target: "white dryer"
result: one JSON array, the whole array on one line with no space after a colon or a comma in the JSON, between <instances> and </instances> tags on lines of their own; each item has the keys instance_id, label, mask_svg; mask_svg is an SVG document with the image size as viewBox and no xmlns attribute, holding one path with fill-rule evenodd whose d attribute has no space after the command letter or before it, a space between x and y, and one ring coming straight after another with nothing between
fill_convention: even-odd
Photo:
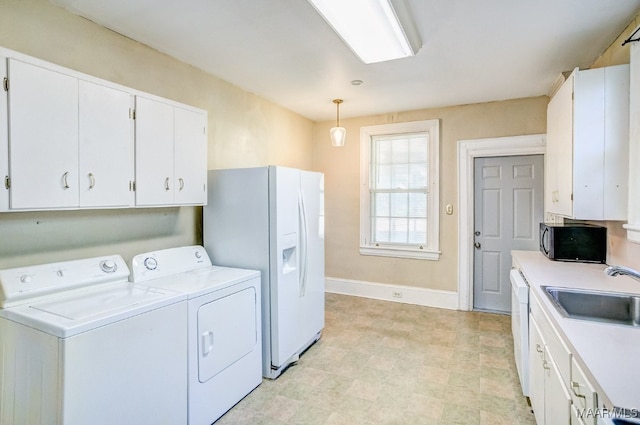
<instances>
[{"instance_id":1,"label":"white dryer","mask_svg":"<svg viewBox=\"0 0 640 425\"><path fill-rule=\"evenodd\" d=\"M183 325L186 318L186 297L182 293L130 284L128 266L121 257L116 255L103 257L0 270L0 425L28 424L37 425L96 425L185 424L187 410L185 362L187 336Z\"/></svg>"},{"instance_id":2,"label":"white dryer","mask_svg":"<svg viewBox=\"0 0 640 425\"><path fill-rule=\"evenodd\" d=\"M140 254L134 257L132 264L132 279L137 284L141 283L160 290L182 291L187 297L188 311L188 424L193 425L209 425L218 419L262 382L261 303L260 271L213 266L203 246L187 246Z\"/></svg>"}]
</instances>

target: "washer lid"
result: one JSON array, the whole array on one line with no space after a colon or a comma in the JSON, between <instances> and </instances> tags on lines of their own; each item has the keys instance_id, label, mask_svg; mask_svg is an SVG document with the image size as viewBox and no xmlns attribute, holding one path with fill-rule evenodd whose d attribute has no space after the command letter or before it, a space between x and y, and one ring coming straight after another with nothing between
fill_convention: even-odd
<instances>
[{"instance_id":1,"label":"washer lid","mask_svg":"<svg viewBox=\"0 0 640 425\"><path fill-rule=\"evenodd\" d=\"M64 338L122 320L184 300L186 296L176 292L127 283L118 283L58 297L54 299L35 302L8 309L0 310L0 315L14 321L59 337Z\"/></svg>"}]
</instances>

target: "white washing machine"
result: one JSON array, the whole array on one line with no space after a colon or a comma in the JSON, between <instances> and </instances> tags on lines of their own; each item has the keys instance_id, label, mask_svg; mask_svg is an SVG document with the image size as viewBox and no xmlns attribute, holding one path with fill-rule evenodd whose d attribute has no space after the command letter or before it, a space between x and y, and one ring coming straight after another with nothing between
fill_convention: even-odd
<instances>
[{"instance_id":1,"label":"white washing machine","mask_svg":"<svg viewBox=\"0 0 640 425\"><path fill-rule=\"evenodd\" d=\"M113 255L103 257L0 270L0 425L28 424L33 425L128 425L157 424L173 425L186 423L187 406L186 351L187 336L183 325L187 314L184 294L128 283L129 270L122 257Z\"/></svg>"},{"instance_id":2,"label":"white washing machine","mask_svg":"<svg viewBox=\"0 0 640 425\"><path fill-rule=\"evenodd\" d=\"M188 246L146 253L135 256L132 263L132 279L137 284L141 283L162 290L180 291L187 295L188 313L188 424L193 425L209 425L218 419L262 382L261 288L259 271L213 266L203 246Z\"/></svg>"}]
</instances>

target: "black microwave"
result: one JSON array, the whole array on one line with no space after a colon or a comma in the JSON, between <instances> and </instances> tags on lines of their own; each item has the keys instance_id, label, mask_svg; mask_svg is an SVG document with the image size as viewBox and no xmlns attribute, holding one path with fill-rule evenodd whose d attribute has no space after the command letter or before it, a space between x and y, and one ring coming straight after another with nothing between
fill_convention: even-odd
<instances>
[{"instance_id":1,"label":"black microwave","mask_svg":"<svg viewBox=\"0 0 640 425\"><path fill-rule=\"evenodd\" d=\"M585 224L550 224L540 223L539 243L541 252L550 259L560 261L566 261L596 263L606 263L607 236L607 230L605 227Z\"/></svg>"}]
</instances>

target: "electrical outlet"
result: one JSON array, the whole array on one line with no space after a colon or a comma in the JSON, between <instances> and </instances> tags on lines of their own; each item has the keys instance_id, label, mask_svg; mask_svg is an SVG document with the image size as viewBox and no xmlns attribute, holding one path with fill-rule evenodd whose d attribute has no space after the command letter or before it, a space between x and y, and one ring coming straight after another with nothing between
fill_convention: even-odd
<instances>
[{"instance_id":1,"label":"electrical outlet","mask_svg":"<svg viewBox=\"0 0 640 425\"><path fill-rule=\"evenodd\" d=\"M402 298L403 296L402 292L398 290L394 290L396 291L393 291L393 297L396 298Z\"/></svg>"}]
</instances>

